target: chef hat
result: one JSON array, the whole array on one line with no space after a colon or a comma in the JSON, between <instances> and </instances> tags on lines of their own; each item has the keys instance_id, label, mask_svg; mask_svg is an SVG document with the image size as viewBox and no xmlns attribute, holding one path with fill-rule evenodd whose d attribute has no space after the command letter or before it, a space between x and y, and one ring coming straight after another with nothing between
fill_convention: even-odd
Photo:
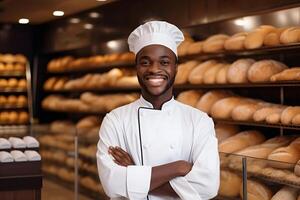
<instances>
[{"instance_id":1,"label":"chef hat","mask_svg":"<svg viewBox=\"0 0 300 200\"><path fill-rule=\"evenodd\" d=\"M178 46L184 39L183 33L174 25L167 22L161 21L151 21L137 27L129 36L128 39L129 49L136 54L144 47L149 45L156 44L162 45L166 47L167 47L174 52L177 57L177 48Z\"/></svg>"}]
</instances>

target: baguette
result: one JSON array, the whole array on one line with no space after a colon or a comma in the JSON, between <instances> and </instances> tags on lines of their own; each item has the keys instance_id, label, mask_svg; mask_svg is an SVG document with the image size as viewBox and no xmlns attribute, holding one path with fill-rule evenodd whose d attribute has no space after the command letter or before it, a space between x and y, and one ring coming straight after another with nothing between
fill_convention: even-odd
<instances>
[{"instance_id":1,"label":"baguette","mask_svg":"<svg viewBox=\"0 0 300 200\"><path fill-rule=\"evenodd\" d=\"M194 84L199 84L203 83L204 73L213 66L217 64L217 61L213 60L209 60L204 62L196 66L195 67L190 73L188 79L189 83Z\"/></svg>"},{"instance_id":2,"label":"baguette","mask_svg":"<svg viewBox=\"0 0 300 200\"><path fill-rule=\"evenodd\" d=\"M218 52L224 49L224 44L227 38L228 40L229 36L224 34L218 34L216 35L211 36L205 40L202 47L203 51L203 52L208 53L213 53Z\"/></svg>"},{"instance_id":3,"label":"baguette","mask_svg":"<svg viewBox=\"0 0 300 200\"><path fill-rule=\"evenodd\" d=\"M263 46L264 39L267 34L275 30L275 28L271 26L260 26L260 27L256 29L252 32L249 33L245 39L244 45L246 49L254 49L259 48Z\"/></svg>"},{"instance_id":4,"label":"baguette","mask_svg":"<svg viewBox=\"0 0 300 200\"><path fill-rule=\"evenodd\" d=\"M189 61L183 64L179 64L177 74L175 80L175 84L183 84L187 83L188 79L188 77L190 73L193 69L195 67L199 64L197 61L191 60L193 61Z\"/></svg>"},{"instance_id":5,"label":"baguette","mask_svg":"<svg viewBox=\"0 0 300 200\"><path fill-rule=\"evenodd\" d=\"M282 124L287 124L287 125L292 123L293 118L297 115L300 114L300 106L290 106L283 110L283 111L281 115L281 116L280 120Z\"/></svg>"},{"instance_id":6,"label":"baguette","mask_svg":"<svg viewBox=\"0 0 300 200\"><path fill-rule=\"evenodd\" d=\"M300 80L300 67L296 67L292 68L286 69L285 70L272 76L271 76L270 80L273 82L280 81L285 81L296 80Z\"/></svg>"},{"instance_id":7,"label":"baguette","mask_svg":"<svg viewBox=\"0 0 300 200\"><path fill-rule=\"evenodd\" d=\"M217 64L213 66L204 73L203 83L206 84L212 84L216 83L216 79L217 75L220 70L221 69L227 65L223 63L218 63L220 64Z\"/></svg>"},{"instance_id":8,"label":"baguette","mask_svg":"<svg viewBox=\"0 0 300 200\"><path fill-rule=\"evenodd\" d=\"M270 114L281 113L284 109L284 107L276 106L272 106L268 107L265 107L261 108L254 112L253 116L253 120L257 122L261 122L266 120L267 116L272 115Z\"/></svg>"},{"instance_id":9,"label":"baguette","mask_svg":"<svg viewBox=\"0 0 300 200\"><path fill-rule=\"evenodd\" d=\"M224 44L224 48L227 50L242 50L246 47L244 47L244 42L248 33L244 32L239 33L235 34L226 40Z\"/></svg>"},{"instance_id":10,"label":"baguette","mask_svg":"<svg viewBox=\"0 0 300 200\"><path fill-rule=\"evenodd\" d=\"M230 64L225 64L218 72L216 76L216 83L219 84L226 84L227 82L227 72L230 66Z\"/></svg>"}]
</instances>

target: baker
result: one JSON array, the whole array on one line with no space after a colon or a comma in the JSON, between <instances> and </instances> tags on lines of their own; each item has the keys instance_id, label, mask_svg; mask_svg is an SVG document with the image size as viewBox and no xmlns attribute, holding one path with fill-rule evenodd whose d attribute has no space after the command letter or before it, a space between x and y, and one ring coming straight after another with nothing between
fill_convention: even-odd
<instances>
[{"instance_id":1,"label":"baker","mask_svg":"<svg viewBox=\"0 0 300 200\"><path fill-rule=\"evenodd\" d=\"M136 28L130 35L128 39L129 49L136 54L136 69L142 95L134 102L113 110L105 116L100 129L100 137L97 148L97 163L100 179L105 192L112 199L117 200L121 199L142 200L169 200L173 199L194 200L207 200L216 196L219 186L219 157L213 122L205 113L175 100L173 94L173 87L178 65L177 47L184 39L183 33L175 26L169 23L161 21L150 21Z\"/></svg>"}]
</instances>

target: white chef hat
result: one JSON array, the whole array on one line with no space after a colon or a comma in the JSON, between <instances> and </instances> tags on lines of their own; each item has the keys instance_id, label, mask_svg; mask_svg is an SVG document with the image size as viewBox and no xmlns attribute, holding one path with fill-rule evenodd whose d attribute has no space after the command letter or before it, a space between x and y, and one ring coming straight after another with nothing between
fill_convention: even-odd
<instances>
[{"instance_id":1,"label":"white chef hat","mask_svg":"<svg viewBox=\"0 0 300 200\"><path fill-rule=\"evenodd\" d=\"M138 27L129 35L128 40L129 48L133 53L137 54L143 47L154 44L158 44L167 47L174 52L177 57L177 48L182 41L184 40L184 36L182 32L174 25L164 21L150 21Z\"/></svg>"}]
</instances>

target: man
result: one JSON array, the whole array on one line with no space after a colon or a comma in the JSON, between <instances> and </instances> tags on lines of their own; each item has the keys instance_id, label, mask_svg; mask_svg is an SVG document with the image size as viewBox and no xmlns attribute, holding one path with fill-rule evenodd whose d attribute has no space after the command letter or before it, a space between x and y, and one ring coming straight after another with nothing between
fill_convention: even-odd
<instances>
[{"instance_id":1,"label":"man","mask_svg":"<svg viewBox=\"0 0 300 200\"><path fill-rule=\"evenodd\" d=\"M176 101L173 96L173 85L177 70L177 47L184 39L182 32L175 26L166 22L158 21L151 21L140 26L133 31L128 38L129 47L136 55L136 68L142 94L140 98L134 102L116 109L106 115L102 123L100 131L100 138L98 143L97 160L99 174L102 185L106 193L111 199L154 200L169 200L173 199L196 200L205 200L213 198L217 193L219 185L219 158L217 148L217 140L215 136L213 121L205 113Z\"/></svg>"}]
</instances>

